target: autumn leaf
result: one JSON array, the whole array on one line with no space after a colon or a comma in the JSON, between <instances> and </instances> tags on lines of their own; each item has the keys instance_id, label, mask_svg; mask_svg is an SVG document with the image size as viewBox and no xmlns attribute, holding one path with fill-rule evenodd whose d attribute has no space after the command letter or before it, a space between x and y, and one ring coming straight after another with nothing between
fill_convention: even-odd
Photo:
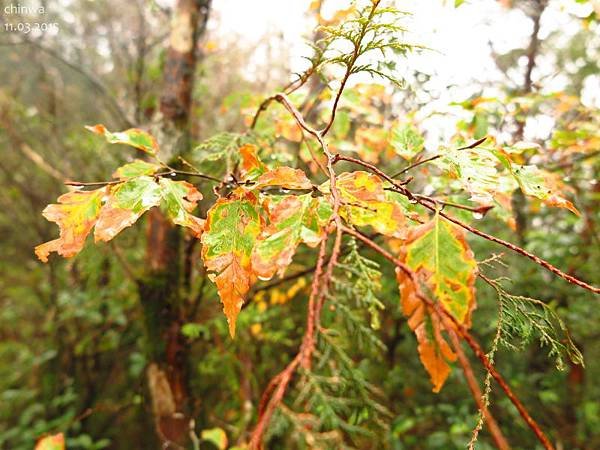
<instances>
[{"instance_id":1,"label":"autumn leaf","mask_svg":"<svg viewBox=\"0 0 600 450\"><path fill-rule=\"evenodd\" d=\"M433 387L433 392L439 393L451 371L449 363L456 360L456 356L442 334L443 326L440 322L439 318L417 295L417 288L412 280L401 270L397 268L396 273L400 291L402 309L403 313L408 319L408 325L415 334L417 341L420 360L429 374Z\"/></svg>"},{"instance_id":2,"label":"autumn leaf","mask_svg":"<svg viewBox=\"0 0 600 450\"><path fill-rule=\"evenodd\" d=\"M159 148L156 139L151 135L143 130L137 128L133 128L120 132L110 132L101 123L93 126L86 126L86 129L100 135L103 135L109 143L125 144L134 147L155 156Z\"/></svg>"},{"instance_id":3,"label":"autumn leaf","mask_svg":"<svg viewBox=\"0 0 600 450\"><path fill-rule=\"evenodd\" d=\"M445 152L443 157L435 160L434 163L444 170L454 178L471 194L471 200L483 205L493 205L496 194L503 194L511 192L518 187L512 176L508 173L498 170L498 161L493 155L488 152L479 150L462 150L450 149Z\"/></svg>"},{"instance_id":4,"label":"autumn leaf","mask_svg":"<svg viewBox=\"0 0 600 450\"><path fill-rule=\"evenodd\" d=\"M522 192L526 195L537 198L549 206L553 206L567 209L575 214L579 216L579 212L572 202L565 198L563 194L568 188L560 179L558 174L549 172L539 168L534 165L517 165L512 162L508 153L501 150L494 150L493 153L509 171L517 182Z\"/></svg>"},{"instance_id":5,"label":"autumn leaf","mask_svg":"<svg viewBox=\"0 0 600 450\"><path fill-rule=\"evenodd\" d=\"M50 252L56 252L65 257L71 257L78 253L84 246L85 240L98 219L101 206L101 200L105 194L107 188L103 187L97 190L87 191L75 191L64 194L58 198L58 204L48 205L43 212L44 217L49 221L57 223L60 229L60 237L56 239L37 246L35 252L38 258L47 263Z\"/></svg>"},{"instance_id":6,"label":"autumn leaf","mask_svg":"<svg viewBox=\"0 0 600 450\"><path fill-rule=\"evenodd\" d=\"M316 246L325 236L324 227L328 222L332 212L331 207L323 198L314 198L310 194L297 196L286 196L270 202L272 206L269 215L269 224L264 230L256 244L252 256L252 268L261 279L269 279L277 273L281 275L290 264L298 246L302 242L312 247Z\"/></svg>"},{"instance_id":7,"label":"autumn leaf","mask_svg":"<svg viewBox=\"0 0 600 450\"><path fill-rule=\"evenodd\" d=\"M356 150L362 160L372 163L378 163L380 159L383 155L387 147L387 133L383 128L377 127L361 127L355 131Z\"/></svg>"},{"instance_id":8,"label":"autumn leaf","mask_svg":"<svg viewBox=\"0 0 600 450\"><path fill-rule=\"evenodd\" d=\"M258 149L255 145L249 144L244 144L239 150L241 156L240 173L243 181L255 181L249 185L249 189L251 190L269 187L277 187L285 189L302 190L312 190L312 184L303 171L299 169L295 169L285 166L277 167L273 169L268 169L258 156Z\"/></svg>"},{"instance_id":9,"label":"autumn leaf","mask_svg":"<svg viewBox=\"0 0 600 450\"><path fill-rule=\"evenodd\" d=\"M47 436L42 438L37 442L34 450L65 450L65 442L63 433L58 433L58 434Z\"/></svg>"},{"instance_id":10,"label":"autumn leaf","mask_svg":"<svg viewBox=\"0 0 600 450\"><path fill-rule=\"evenodd\" d=\"M276 168L265 173L258 177L253 188L263 188L269 186L276 186L288 189L302 190L303 189L312 189L312 184L303 171L299 169L295 169L284 166Z\"/></svg>"},{"instance_id":11,"label":"autumn leaf","mask_svg":"<svg viewBox=\"0 0 600 450\"><path fill-rule=\"evenodd\" d=\"M258 157L258 148L252 144L245 144L239 148L239 151L241 158L240 170L242 178L245 181L249 180L252 181L267 171L266 167Z\"/></svg>"},{"instance_id":12,"label":"autumn leaf","mask_svg":"<svg viewBox=\"0 0 600 450\"><path fill-rule=\"evenodd\" d=\"M256 208L256 198L253 194L249 193L240 198L218 199L208 212L205 228L202 238L202 256L206 269L212 273L208 276L216 285L229 326L230 336L235 337L236 320L244 302L245 296L256 279L251 262L252 251L261 229L261 219Z\"/></svg>"},{"instance_id":13,"label":"autumn leaf","mask_svg":"<svg viewBox=\"0 0 600 450\"><path fill-rule=\"evenodd\" d=\"M114 172L113 177L120 179L126 179L146 175L153 175L160 170L161 166L157 164L152 163L137 159L132 162L124 165L120 167Z\"/></svg>"},{"instance_id":14,"label":"autumn leaf","mask_svg":"<svg viewBox=\"0 0 600 450\"><path fill-rule=\"evenodd\" d=\"M403 261L423 279L437 300L441 301L449 312L453 314L458 321L466 324L470 324L470 314L475 306L475 280L477 272L477 266L474 256L467 243L463 232L437 214L430 222L414 228L410 230L407 236L405 248L406 255Z\"/></svg>"},{"instance_id":15,"label":"autumn leaf","mask_svg":"<svg viewBox=\"0 0 600 450\"><path fill-rule=\"evenodd\" d=\"M37 246L34 251L40 260L47 262L49 253L54 251L65 257L73 256L81 250L90 231L95 226L94 236L96 242L109 241L125 228L133 224L149 209L160 204L167 216L174 224L190 228L195 236L199 237L203 231L204 221L190 214L202 196L193 185L184 181L174 181L162 177L157 183L154 178L147 176L137 176L122 182L91 191L75 191L59 197L58 204L49 205L42 213L48 220L58 223L60 230L60 238Z\"/></svg>"},{"instance_id":16,"label":"autumn leaf","mask_svg":"<svg viewBox=\"0 0 600 450\"><path fill-rule=\"evenodd\" d=\"M195 208L198 201L202 199L202 194L191 184L185 181L175 181L165 178L161 178L159 182L161 190L161 208L166 214L169 219L175 224L189 228L196 237L200 237L204 228L204 220L190 214Z\"/></svg>"},{"instance_id":17,"label":"autumn leaf","mask_svg":"<svg viewBox=\"0 0 600 450\"><path fill-rule=\"evenodd\" d=\"M477 266L474 256L467 243L463 232L437 214L430 222L409 230L406 241L400 252L400 260L416 273L431 293L435 301L439 301L458 321L468 327L470 323L471 312L475 307L475 280L477 272ZM443 338L441 333L443 326L436 315L426 307L416 294L417 289L412 280L401 272L397 270L397 277L399 281L404 314L409 318L409 325L414 332L419 343L419 351L422 362L429 373L436 392L440 390L450 371L447 361L454 361L454 355Z\"/></svg>"},{"instance_id":18,"label":"autumn leaf","mask_svg":"<svg viewBox=\"0 0 600 450\"><path fill-rule=\"evenodd\" d=\"M579 216L580 213L570 200L565 198L560 191L566 189L566 186L558 179L558 175L547 172L532 165L524 165L526 166L515 167L512 171L524 194L540 199L544 203L549 206L553 206L567 209L575 214Z\"/></svg>"},{"instance_id":19,"label":"autumn leaf","mask_svg":"<svg viewBox=\"0 0 600 450\"><path fill-rule=\"evenodd\" d=\"M337 184L343 203L340 214L349 222L357 226L371 226L378 232L387 236L404 237L405 216L399 204L389 200L381 180L375 175L362 171L341 173L337 178Z\"/></svg>"},{"instance_id":20,"label":"autumn leaf","mask_svg":"<svg viewBox=\"0 0 600 450\"><path fill-rule=\"evenodd\" d=\"M158 205L161 200L161 190L159 185L155 182L153 178L146 176L140 176L113 186L108 187L106 203L102 206L98 220L95 227L94 234L96 242L101 241L109 241L117 235L120 231L136 222L140 216L153 207Z\"/></svg>"},{"instance_id":21,"label":"autumn leaf","mask_svg":"<svg viewBox=\"0 0 600 450\"><path fill-rule=\"evenodd\" d=\"M225 450L228 445L228 441L227 436L224 430L220 428L212 428L210 429L202 430L200 437L204 441L210 442L213 445L220 450Z\"/></svg>"}]
</instances>

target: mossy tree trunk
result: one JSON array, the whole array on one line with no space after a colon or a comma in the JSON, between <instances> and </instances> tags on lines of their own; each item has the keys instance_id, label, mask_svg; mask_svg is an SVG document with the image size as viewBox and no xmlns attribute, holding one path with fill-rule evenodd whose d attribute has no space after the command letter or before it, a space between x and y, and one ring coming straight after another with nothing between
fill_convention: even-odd
<instances>
[{"instance_id":1,"label":"mossy tree trunk","mask_svg":"<svg viewBox=\"0 0 600 450\"><path fill-rule=\"evenodd\" d=\"M192 410L195 403L188 388L188 346L180 331L185 319L184 303L180 295L182 235L180 229L172 226L165 218L159 209L152 211L148 218L146 260L147 273L137 282L147 333L147 352L150 362L146 371L148 391L157 435L162 448L179 448L188 444L193 423ZM165 62L163 88L160 102L162 147L167 152L162 157L174 160L189 148L189 128L194 78L197 61L197 42L205 29L210 7L210 0L179 0L173 12L169 45Z\"/></svg>"}]
</instances>

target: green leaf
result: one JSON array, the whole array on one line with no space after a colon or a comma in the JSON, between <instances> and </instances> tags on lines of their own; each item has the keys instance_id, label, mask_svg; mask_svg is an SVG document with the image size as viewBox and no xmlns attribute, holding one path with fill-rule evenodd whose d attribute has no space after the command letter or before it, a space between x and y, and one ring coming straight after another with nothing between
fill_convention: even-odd
<instances>
[{"instance_id":1,"label":"green leaf","mask_svg":"<svg viewBox=\"0 0 600 450\"><path fill-rule=\"evenodd\" d=\"M203 220L191 214L195 208L198 201L202 199L201 193L191 184L185 181L175 181L165 178L161 178L159 182L161 189L162 202L160 206L170 220L175 224L189 228L196 237L200 237L203 231L204 225Z\"/></svg>"},{"instance_id":2,"label":"green leaf","mask_svg":"<svg viewBox=\"0 0 600 450\"><path fill-rule=\"evenodd\" d=\"M109 143L125 144L134 147L155 156L159 149L156 140L153 136L141 129L133 128L120 132L110 132L101 123L93 126L86 126L86 129L100 135L103 135Z\"/></svg>"},{"instance_id":3,"label":"green leaf","mask_svg":"<svg viewBox=\"0 0 600 450\"><path fill-rule=\"evenodd\" d=\"M123 179L131 178L146 175L153 175L160 170L161 166L157 164L152 163L137 159L132 162L124 165L120 167L114 172L113 176L114 178Z\"/></svg>"},{"instance_id":4,"label":"green leaf","mask_svg":"<svg viewBox=\"0 0 600 450\"><path fill-rule=\"evenodd\" d=\"M549 172L532 165L519 165L512 163L509 155L505 151L499 150L493 150L493 153L509 171L517 182L523 193L526 195L540 199L549 206L553 206L567 209L577 215L581 215L572 202L565 198L562 192L568 189L561 180L559 174Z\"/></svg>"},{"instance_id":5,"label":"green leaf","mask_svg":"<svg viewBox=\"0 0 600 450\"><path fill-rule=\"evenodd\" d=\"M508 193L513 191L517 186L510 174L503 171L499 171L497 167L498 163L496 159L487 151L475 150L458 150L452 149L446 151L443 157L435 160L434 164L445 170L453 177L457 179L460 183L471 195L471 200L480 204L489 205L493 204L493 199L497 193Z\"/></svg>"},{"instance_id":6,"label":"green leaf","mask_svg":"<svg viewBox=\"0 0 600 450\"><path fill-rule=\"evenodd\" d=\"M227 448L228 442L227 436L224 430L220 428L214 428L210 429L202 430L200 438L204 441L214 444L219 450L224 450Z\"/></svg>"},{"instance_id":7,"label":"green leaf","mask_svg":"<svg viewBox=\"0 0 600 450\"><path fill-rule=\"evenodd\" d=\"M218 199L208 212L207 217L205 231L202 236L202 256L206 269L212 273L208 276L216 285L228 321L230 334L234 338L236 321L238 315L244 302L245 297L256 278L251 265L252 251L261 229L262 223L256 207L257 200L253 194L249 193L240 198Z\"/></svg>"},{"instance_id":8,"label":"green leaf","mask_svg":"<svg viewBox=\"0 0 600 450\"><path fill-rule=\"evenodd\" d=\"M414 126L410 124L402 124L396 123L391 130L390 135L390 141L394 150L398 155L407 160L412 160L417 154L423 150L424 146L424 138Z\"/></svg>"},{"instance_id":9,"label":"green leaf","mask_svg":"<svg viewBox=\"0 0 600 450\"><path fill-rule=\"evenodd\" d=\"M403 261L423 279L437 300L441 301L448 310L462 323L470 323L470 314L475 305L475 280L477 273L477 265L472 252L467 243L463 232L437 214L430 222L410 230L404 249L405 253Z\"/></svg>"},{"instance_id":10,"label":"green leaf","mask_svg":"<svg viewBox=\"0 0 600 450\"><path fill-rule=\"evenodd\" d=\"M153 178L146 176L140 176L108 188L107 199L101 210L94 232L95 241L109 241L117 235L120 231L136 222L140 216L153 207L158 205L161 200L161 190L159 185L155 182Z\"/></svg>"}]
</instances>

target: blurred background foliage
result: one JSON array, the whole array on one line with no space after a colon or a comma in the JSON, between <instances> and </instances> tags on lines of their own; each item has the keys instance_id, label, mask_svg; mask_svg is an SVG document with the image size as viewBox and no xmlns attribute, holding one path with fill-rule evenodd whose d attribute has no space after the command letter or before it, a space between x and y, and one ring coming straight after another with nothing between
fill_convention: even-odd
<instances>
[{"instance_id":1,"label":"blurred background foliage","mask_svg":"<svg viewBox=\"0 0 600 450\"><path fill-rule=\"evenodd\" d=\"M103 181L129 154L110 149L83 129L84 124L105 123L112 130L133 125L151 129L159 118L158 109L171 7L168 2L60 1L47 0L43 20L60 25L56 36L0 32L0 185L0 247L0 448L29 450L43 433L65 432L68 449L158 448L144 380L149 345L136 285L145 250L144 226L128 229L109 245L89 246L73 260L52 259L47 266L37 262L32 246L53 238L56 229L39 212L65 190L63 180ZM515 242L591 284L600 285L599 199L600 114L598 108L600 35L597 1L514 0L501 2L498 20L515 13L534 31L524 46L502 50L490 39L490 52L497 66L493 77L472 82L469 96L457 96L439 111L429 107L439 95L435 71L416 70L408 63L400 69L405 87L362 79L345 92L332 133L331 150L357 154L392 174L407 166L406 158L393 147L435 152L485 136L500 146L522 142L515 152L523 163L533 162L556 175L556 182L581 212L581 217L515 195L483 217L465 217L487 232ZM336 332L319 344L318 371L303 375L269 429L269 448L344 448L441 449L466 448L478 411L458 369L441 392L434 395L417 355L415 339L398 307L399 299L393 271L373 255L350 253L347 258L373 258L362 263L382 273L364 285L340 268L338 295L327 306L323 325ZM304 326L305 302L314 255L304 249L285 275L300 274L287 280L259 283L239 318L237 339L231 341L214 286L193 275L189 286L174 285L190 305L181 330L189 344L190 386L195 403L195 431L223 429L231 446L244 444L254 423L259 398L266 385L295 352ZM560 449L600 449L600 356L597 297L550 276L528 261L505 253L502 264L484 272L510 278L509 292L543 300L561 316L585 359L585 369L570 363L560 372L534 337L517 351L501 347L496 355L497 366ZM218 32L225 13L236 14L235 9L212 11L206 32L199 43L192 112L192 138L197 144L218 133L243 132L261 99L290 81L290 49L278 31L266 32L258 43ZM262 146L265 159L284 161L320 176L309 147L282 109L272 108L259 124L259 133L270 137ZM514 449L534 449L536 443L507 399L493 389L491 409ZM474 315L473 331L488 347L495 332L499 305L492 288L478 283L478 308ZM317 123L326 118L331 95L326 77L295 98ZM548 8L560 9L563 19L579 28L566 39L559 29L540 37L536 28ZM412 182L429 194L442 191L456 180L425 165ZM321 2L305 2L306 39L314 41L313 24L344 20L344 11L325 17L320 14ZM193 163L216 173L225 167L206 160L206 145L187 155ZM479 261L502 250L486 241L470 239ZM441 13L458 6L454 14L469 14L473 2L431 2ZM453 120L452 134L442 143L435 132L440 115ZM476 448L494 448L485 427ZM209 186L201 188L208 199L199 205L203 218L212 199ZM199 275L204 270L196 251L191 265ZM4 14L2 23L24 21L24 16ZM200 442L200 448L213 448L208 438ZM225 151L228 135L220 135ZM468 204L467 195L455 201Z\"/></svg>"}]
</instances>

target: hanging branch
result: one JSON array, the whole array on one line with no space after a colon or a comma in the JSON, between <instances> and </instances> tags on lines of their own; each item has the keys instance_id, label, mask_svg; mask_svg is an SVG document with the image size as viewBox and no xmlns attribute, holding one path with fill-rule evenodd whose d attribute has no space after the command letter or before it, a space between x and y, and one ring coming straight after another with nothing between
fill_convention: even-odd
<instances>
[{"instance_id":1,"label":"hanging branch","mask_svg":"<svg viewBox=\"0 0 600 450\"><path fill-rule=\"evenodd\" d=\"M453 349L457 356L460 365L465 376L465 379L477 406L485 420L487 427L498 449L503 450L509 450L510 446L500 429L496 421L488 407L484 401L482 393L474 374L470 363L463 351L461 347L460 342L456 334L451 330L449 333Z\"/></svg>"},{"instance_id":2,"label":"hanging branch","mask_svg":"<svg viewBox=\"0 0 600 450\"><path fill-rule=\"evenodd\" d=\"M516 245L486 233L461 221L450 216L443 212L438 213L446 219L474 234L501 245L532 260L537 264L549 271L571 283L588 290L596 294L600 294L600 288L591 285L577 278L562 271L547 261L539 257ZM336 155L336 162L342 160L353 162L366 168L384 180L389 182L399 193L404 195L409 199L417 202L431 211L436 210L432 203L435 204L436 200L430 197L419 195L415 195L400 183L399 183L372 164L363 161L357 158L339 155Z\"/></svg>"},{"instance_id":3,"label":"hanging branch","mask_svg":"<svg viewBox=\"0 0 600 450\"><path fill-rule=\"evenodd\" d=\"M411 279L417 290L417 297L435 312L443 322L447 330L456 329L461 338L466 341L469 346L485 368L497 382L510 400L517 409L522 418L534 433L546 450L554 450L553 446L547 437L534 419L530 415L525 407L490 361L475 338L470 334L463 324L456 319L441 303L433 301L420 292L420 284L416 273L403 263L377 244L360 233L348 227L344 227L343 231L348 234L353 236L363 242L369 247L394 264L407 276Z\"/></svg>"}]
</instances>

